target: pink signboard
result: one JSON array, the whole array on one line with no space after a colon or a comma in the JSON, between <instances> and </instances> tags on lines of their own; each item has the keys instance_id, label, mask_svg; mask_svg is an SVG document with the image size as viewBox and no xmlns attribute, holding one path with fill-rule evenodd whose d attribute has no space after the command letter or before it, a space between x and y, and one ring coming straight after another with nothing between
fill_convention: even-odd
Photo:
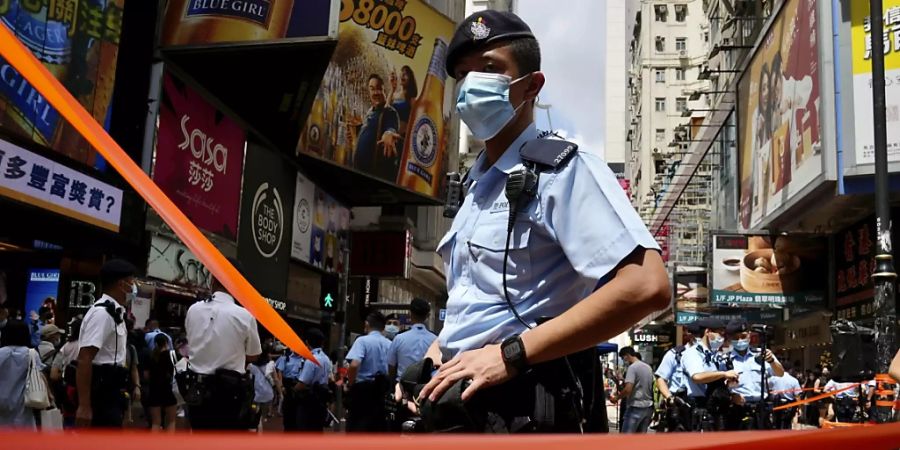
<instances>
[{"instance_id":1,"label":"pink signboard","mask_svg":"<svg viewBox=\"0 0 900 450\"><path fill-rule=\"evenodd\" d=\"M234 122L226 117L191 88L170 75L166 73L159 117L156 158L153 179L183 212L200 228L234 240L237 233L238 215L246 133Z\"/></svg>"}]
</instances>

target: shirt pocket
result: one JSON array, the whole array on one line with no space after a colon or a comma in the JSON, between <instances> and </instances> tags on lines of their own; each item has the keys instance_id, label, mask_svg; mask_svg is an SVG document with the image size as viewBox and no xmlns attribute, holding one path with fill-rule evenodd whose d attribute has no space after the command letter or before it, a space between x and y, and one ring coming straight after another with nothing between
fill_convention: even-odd
<instances>
[{"instance_id":1,"label":"shirt pocket","mask_svg":"<svg viewBox=\"0 0 900 450\"><path fill-rule=\"evenodd\" d=\"M500 302L505 302L503 287L504 259L507 237L507 221L505 216L483 224L479 224L467 244L472 264L472 279L479 291ZM514 226L509 245L509 258L506 265L507 275L507 285L511 300L515 305L526 299L532 288L532 275L531 254L529 243L532 231L530 222L520 222Z\"/></svg>"}]
</instances>

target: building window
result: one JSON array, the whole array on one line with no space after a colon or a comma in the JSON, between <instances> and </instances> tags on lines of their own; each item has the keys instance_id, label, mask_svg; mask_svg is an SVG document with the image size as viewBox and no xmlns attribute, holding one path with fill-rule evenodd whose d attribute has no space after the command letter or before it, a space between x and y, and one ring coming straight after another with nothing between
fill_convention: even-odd
<instances>
[{"instance_id":1,"label":"building window","mask_svg":"<svg viewBox=\"0 0 900 450\"><path fill-rule=\"evenodd\" d=\"M660 112L665 112L666 108L666 99L664 98L656 98L655 101L655 111Z\"/></svg>"},{"instance_id":2,"label":"building window","mask_svg":"<svg viewBox=\"0 0 900 450\"><path fill-rule=\"evenodd\" d=\"M680 97L676 98L676 110L679 112L685 111L687 108L687 99L683 97Z\"/></svg>"},{"instance_id":3,"label":"building window","mask_svg":"<svg viewBox=\"0 0 900 450\"><path fill-rule=\"evenodd\" d=\"M708 44L709 42L710 33L707 31L705 32L704 33L704 42Z\"/></svg>"},{"instance_id":4,"label":"building window","mask_svg":"<svg viewBox=\"0 0 900 450\"><path fill-rule=\"evenodd\" d=\"M655 47L657 52L664 52L665 50L665 37L657 36L655 40Z\"/></svg>"},{"instance_id":5,"label":"building window","mask_svg":"<svg viewBox=\"0 0 900 450\"><path fill-rule=\"evenodd\" d=\"M667 5L654 5L655 21L660 22L666 22L667 20L668 9Z\"/></svg>"},{"instance_id":6,"label":"building window","mask_svg":"<svg viewBox=\"0 0 900 450\"><path fill-rule=\"evenodd\" d=\"M656 69L655 70L655 81L658 83L664 83L665 81L665 73L666 69L662 68L658 68Z\"/></svg>"},{"instance_id":7,"label":"building window","mask_svg":"<svg viewBox=\"0 0 900 450\"><path fill-rule=\"evenodd\" d=\"M676 22L685 22L688 10L687 9L687 5L681 4L677 4L679 5L674 5L675 11L675 16Z\"/></svg>"},{"instance_id":8,"label":"building window","mask_svg":"<svg viewBox=\"0 0 900 450\"><path fill-rule=\"evenodd\" d=\"M676 47L676 51L686 51L687 49L686 42L686 38L681 37L683 38L676 38L675 47Z\"/></svg>"},{"instance_id":9,"label":"building window","mask_svg":"<svg viewBox=\"0 0 900 450\"><path fill-rule=\"evenodd\" d=\"M685 76L685 69L681 68L676 68L675 70L676 80L679 81L685 81L686 77Z\"/></svg>"},{"instance_id":10,"label":"building window","mask_svg":"<svg viewBox=\"0 0 900 450\"><path fill-rule=\"evenodd\" d=\"M655 132L655 136L656 142L663 142L665 139L665 129L656 129Z\"/></svg>"}]
</instances>

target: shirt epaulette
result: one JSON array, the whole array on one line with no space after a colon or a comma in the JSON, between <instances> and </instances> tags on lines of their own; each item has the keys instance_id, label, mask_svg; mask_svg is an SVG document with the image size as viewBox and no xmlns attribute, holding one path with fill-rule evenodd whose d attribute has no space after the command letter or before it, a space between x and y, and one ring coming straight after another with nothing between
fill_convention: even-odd
<instances>
[{"instance_id":1,"label":"shirt epaulette","mask_svg":"<svg viewBox=\"0 0 900 450\"><path fill-rule=\"evenodd\" d=\"M564 165L577 152L578 146L575 144L567 141L555 139L534 139L525 143L520 150L520 156L523 161L533 163L539 166L540 169L554 170Z\"/></svg>"}]
</instances>

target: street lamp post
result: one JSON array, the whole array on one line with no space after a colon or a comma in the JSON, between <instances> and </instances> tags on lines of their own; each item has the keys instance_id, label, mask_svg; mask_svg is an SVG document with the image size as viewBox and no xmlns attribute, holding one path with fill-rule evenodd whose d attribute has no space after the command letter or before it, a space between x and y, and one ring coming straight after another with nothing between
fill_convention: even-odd
<instances>
[{"instance_id":1,"label":"street lamp post","mask_svg":"<svg viewBox=\"0 0 900 450\"><path fill-rule=\"evenodd\" d=\"M889 197L886 124L885 78L883 29L883 0L870 0L871 47L872 61L872 90L874 110L873 122L874 126L875 199L878 242L877 266L873 275L875 287L874 301L877 313L875 322L876 332L876 367L879 374L887 374L895 350L896 326L895 284L897 276L892 262L891 223ZM893 399L876 395L876 423L891 422ZM892 390L888 397L894 396Z\"/></svg>"}]
</instances>

